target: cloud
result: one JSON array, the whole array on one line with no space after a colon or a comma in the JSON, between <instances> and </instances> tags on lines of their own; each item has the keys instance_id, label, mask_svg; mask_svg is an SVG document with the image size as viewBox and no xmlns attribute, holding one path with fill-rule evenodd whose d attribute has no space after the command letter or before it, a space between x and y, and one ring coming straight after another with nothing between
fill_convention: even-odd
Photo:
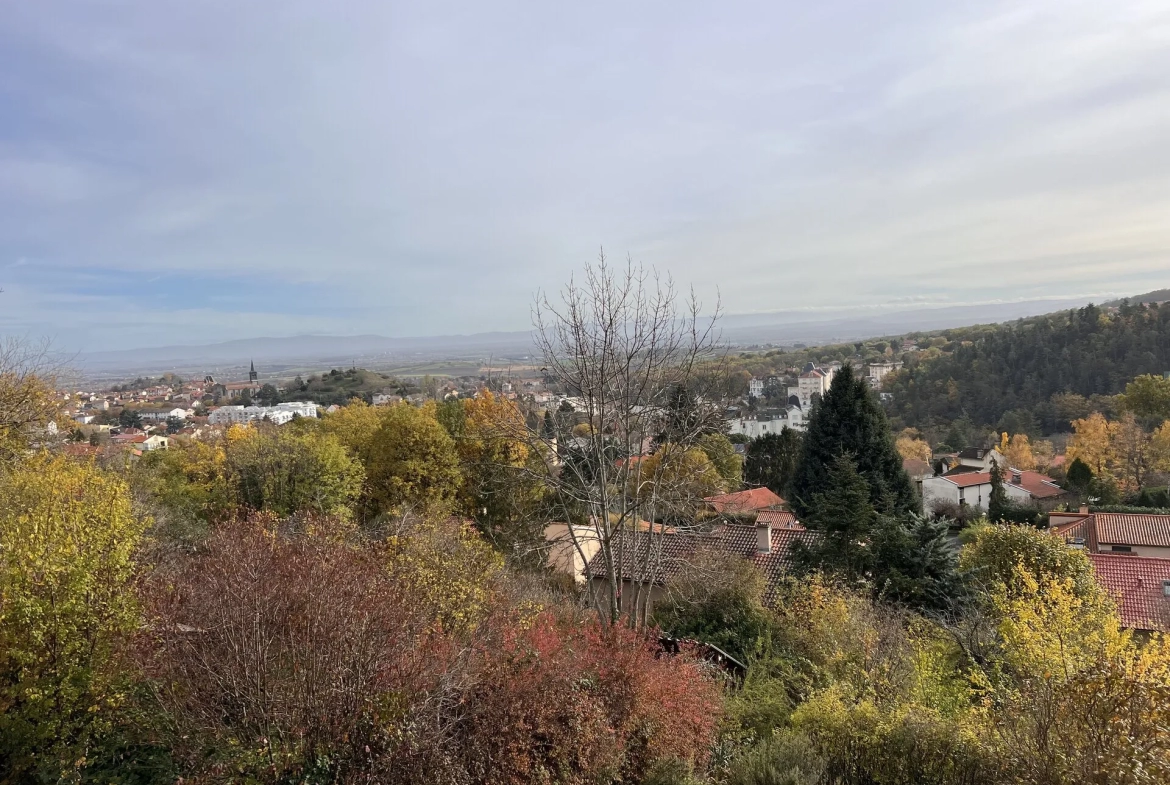
<instances>
[{"instance_id":1,"label":"cloud","mask_svg":"<svg viewBox=\"0 0 1170 785\"><path fill-rule=\"evenodd\" d=\"M297 334L316 331L410 335L527 328L533 290L556 288L600 247L671 271L732 312L867 305L876 302L977 302L1163 287L1170 236L1170 149L1170 8L1163 3L1065 0L977 3L727 3L704 7L665 2L579 5L341 2L167 3L123 0L115 13L80 2L15 4L0 11L0 258L31 260L18 278L9 267L0 277L0 324L15 331L65 325L69 341L95 349L175 342L192 334Z\"/></svg>"}]
</instances>

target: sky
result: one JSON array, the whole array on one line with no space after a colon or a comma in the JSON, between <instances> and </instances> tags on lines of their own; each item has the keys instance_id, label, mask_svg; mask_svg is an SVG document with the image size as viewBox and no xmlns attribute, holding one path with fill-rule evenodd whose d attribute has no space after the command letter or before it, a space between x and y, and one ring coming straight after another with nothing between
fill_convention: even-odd
<instances>
[{"instance_id":1,"label":"sky","mask_svg":"<svg viewBox=\"0 0 1170 785\"><path fill-rule=\"evenodd\" d=\"M228 0L0 3L0 334L48 335L66 350L89 351L298 334L440 335L529 328L534 292L558 289L600 251L664 270L728 312L989 302L1138 293L1170 285L1170 3L1117 0L722 2L517 2Z\"/></svg>"}]
</instances>

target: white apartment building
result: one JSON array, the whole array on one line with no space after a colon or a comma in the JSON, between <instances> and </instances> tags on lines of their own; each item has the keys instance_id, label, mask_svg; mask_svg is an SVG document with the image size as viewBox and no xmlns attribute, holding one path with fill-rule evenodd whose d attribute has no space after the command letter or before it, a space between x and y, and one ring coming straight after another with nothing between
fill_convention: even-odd
<instances>
[{"instance_id":1,"label":"white apartment building","mask_svg":"<svg viewBox=\"0 0 1170 785\"><path fill-rule=\"evenodd\" d=\"M810 362L797 379L797 386L788 388L789 397L795 396L799 401L800 406L806 413L810 409L814 396L823 396L829 389L836 372L837 368L833 366L822 368L813 366Z\"/></svg>"},{"instance_id":2,"label":"white apartment building","mask_svg":"<svg viewBox=\"0 0 1170 785\"><path fill-rule=\"evenodd\" d=\"M271 406L246 406L232 405L219 407L209 415L209 424L243 424L256 420L267 420L278 425L284 424L292 420L294 416L309 417L317 417L319 405L308 402L287 402Z\"/></svg>"},{"instance_id":3,"label":"white apartment building","mask_svg":"<svg viewBox=\"0 0 1170 785\"><path fill-rule=\"evenodd\" d=\"M870 385L876 389L880 387L884 378L890 373L903 367L903 363L899 361L886 362L870 364L867 368L867 378Z\"/></svg>"},{"instance_id":4,"label":"white apartment building","mask_svg":"<svg viewBox=\"0 0 1170 785\"><path fill-rule=\"evenodd\" d=\"M765 385L763 379L752 378L749 382L749 395L758 398L763 396Z\"/></svg>"},{"instance_id":5,"label":"white apartment building","mask_svg":"<svg viewBox=\"0 0 1170 785\"><path fill-rule=\"evenodd\" d=\"M742 434L753 440L769 433L779 433L786 427L799 431L804 431L807 427L803 413L799 407L791 406L783 414L763 415L755 417L732 419L728 421L728 429L730 434Z\"/></svg>"}]
</instances>

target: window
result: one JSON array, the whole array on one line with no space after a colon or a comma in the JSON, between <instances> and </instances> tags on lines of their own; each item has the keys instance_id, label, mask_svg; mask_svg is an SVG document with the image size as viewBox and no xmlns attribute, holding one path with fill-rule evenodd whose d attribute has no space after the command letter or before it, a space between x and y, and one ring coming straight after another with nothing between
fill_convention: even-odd
<instances>
[{"instance_id":1,"label":"window","mask_svg":"<svg viewBox=\"0 0 1170 785\"><path fill-rule=\"evenodd\" d=\"M1121 553L1128 553L1132 552L1132 548L1129 546L1125 546L1115 545L1111 547L1111 551Z\"/></svg>"}]
</instances>

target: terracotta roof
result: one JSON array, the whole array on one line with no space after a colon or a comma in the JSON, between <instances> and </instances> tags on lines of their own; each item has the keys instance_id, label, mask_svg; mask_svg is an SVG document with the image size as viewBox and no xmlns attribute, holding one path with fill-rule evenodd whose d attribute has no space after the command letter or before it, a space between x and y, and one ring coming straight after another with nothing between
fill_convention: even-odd
<instances>
[{"instance_id":1,"label":"terracotta roof","mask_svg":"<svg viewBox=\"0 0 1170 785\"><path fill-rule=\"evenodd\" d=\"M1170 515L1142 514L1093 513L1082 519L1056 527L1051 531L1069 542L1083 543L1092 551L1098 550L1100 544L1157 547L1170 547Z\"/></svg>"},{"instance_id":2,"label":"terracotta roof","mask_svg":"<svg viewBox=\"0 0 1170 785\"><path fill-rule=\"evenodd\" d=\"M651 537L626 531L619 533L618 538L626 541L620 544L615 538L615 553L619 545L623 545L618 571L626 580L639 577L640 562L644 564L648 555L654 553L654 559L647 577L652 583L660 584L680 573L700 548L709 547L750 559L764 576L766 584L763 600L767 603L773 600L781 578L788 568L791 545L797 540L806 540L816 536L797 523L787 528L775 527L771 529L772 553L759 553L757 545L756 525L727 524L707 533L666 533ZM586 565L586 576L604 575L599 553Z\"/></svg>"},{"instance_id":3,"label":"terracotta roof","mask_svg":"<svg viewBox=\"0 0 1170 785\"><path fill-rule=\"evenodd\" d=\"M704 499L717 513L738 513L778 508L786 504L783 499L766 487L762 487L733 493L710 497Z\"/></svg>"},{"instance_id":4,"label":"terracotta roof","mask_svg":"<svg viewBox=\"0 0 1170 785\"><path fill-rule=\"evenodd\" d=\"M1170 547L1170 515L1139 514L1095 513L1091 516L1095 523L1097 540L1102 543L1128 545L1163 547Z\"/></svg>"},{"instance_id":5,"label":"terracotta roof","mask_svg":"<svg viewBox=\"0 0 1170 785\"><path fill-rule=\"evenodd\" d=\"M1142 630L1170 631L1170 597L1166 596L1164 586L1170 583L1170 559L1125 555L1090 553L1088 555L1098 581L1116 599L1122 623L1125 627Z\"/></svg>"},{"instance_id":6,"label":"terracotta roof","mask_svg":"<svg viewBox=\"0 0 1170 785\"><path fill-rule=\"evenodd\" d=\"M1009 469L1004 471L1004 484L1020 487L1027 491L1035 498L1051 498L1065 494L1067 492L1046 476L1034 471L1018 471ZM951 471L942 477L959 487L967 487L991 483L991 472L957 472ZM1017 483L1012 482L1013 474L1019 474L1021 482Z\"/></svg>"},{"instance_id":7,"label":"terracotta roof","mask_svg":"<svg viewBox=\"0 0 1170 785\"><path fill-rule=\"evenodd\" d=\"M1100 548L1096 535L1096 529L1091 516L1049 529L1054 534L1063 538L1067 544L1084 546L1089 552L1094 553Z\"/></svg>"},{"instance_id":8,"label":"terracotta roof","mask_svg":"<svg viewBox=\"0 0 1170 785\"><path fill-rule=\"evenodd\" d=\"M756 519L756 524L769 524L776 528L782 528L793 529L791 528L804 529L797 521L795 514L789 511L777 510L764 510L759 512Z\"/></svg>"}]
</instances>

